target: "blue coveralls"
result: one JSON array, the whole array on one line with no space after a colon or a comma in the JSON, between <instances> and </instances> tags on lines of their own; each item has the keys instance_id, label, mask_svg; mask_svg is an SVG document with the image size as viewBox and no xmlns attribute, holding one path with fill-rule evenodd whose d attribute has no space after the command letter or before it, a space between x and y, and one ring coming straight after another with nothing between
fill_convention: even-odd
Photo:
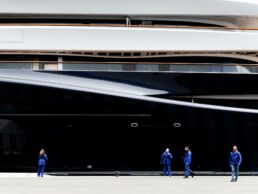
<instances>
[{"instance_id":1,"label":"blue coveralls","mask_svg":"<svg viewBox=\"0 0 258 194\"><path fill-rule=\"evenodd\" d=\"M191 168L190 170L190 165L192 161L192 154L190 150L188 151L184 154L183 160L184 158L185 172L185 176L189 176L192 172Z\"/></svg>"},{"instance_id":2,"label":"blue coveralls","mask_svg":"<svg viewBox=\"0 0 258 194\"><path fill-rule=\"evenodd\" d=\"M168 176L171 176L171 161L173 157L171 153L169 152L164 152L161 157L161 162L160 162L163 166L163 176L164 176L166 175L166 171L168 171Z\"/></svg>"},{"instance_id":3,"label":"blue coveralls","mask_svg":"<svg viewBox=\"0 0 258 194\"><path fill-rule=\"evenodd\" d=\"M234 152L233 150L231 153L230 151L229 160L229 164L231 168L231 172L232 180L237 180L239 173L239 167L242 162L242 157L240 152L238 151Z\"/></svg>"},{"instance_id":4,"label":"blue coveralls","mask_svg":"<svg viewBox=\"0 0 258 194\"><path fill-rule=\"evenodd\" d=\"M37 174L39 178L41 176L42 178L44 174L44 170L45 168L46 162L48 159L46 154L43 154L39 156L38 167L38 173Z\"/></svg>"}]
</instances>

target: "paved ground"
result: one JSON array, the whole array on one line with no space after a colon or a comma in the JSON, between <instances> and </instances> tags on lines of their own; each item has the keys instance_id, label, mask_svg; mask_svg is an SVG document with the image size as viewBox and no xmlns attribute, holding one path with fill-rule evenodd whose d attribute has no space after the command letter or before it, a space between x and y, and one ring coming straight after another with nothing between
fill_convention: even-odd
<instances>
[{"instance_id":1,"label":"paved ground","mask_svg":"<svg viewBox=\"0 0 258 194\"><path fill-rule=\"evenodd\" d=\"M41 194L45 193L62 194L161 194L165 193L172 194L236 194L258 194L258 177L240 177L239 182L235 183L229 182L230 178L223 176L196 177L193 179L182 179L182 177L166 177L150 176L146 177L142 176L133 177L133 176L122 177L100 176L60 177L56 177L48 176L44 178L39 178L35 177L35 174L0 174L0 194Z\"/></svg>"}]
</instances>

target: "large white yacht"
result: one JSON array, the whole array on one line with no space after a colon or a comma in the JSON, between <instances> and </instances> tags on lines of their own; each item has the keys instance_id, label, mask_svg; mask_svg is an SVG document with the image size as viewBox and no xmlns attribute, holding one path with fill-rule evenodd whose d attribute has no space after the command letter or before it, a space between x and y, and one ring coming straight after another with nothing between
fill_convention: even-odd
<instances>
[{"instance_id":1,"label":"large white yacht","mask_svg":"<svg viewBox=\"0 0 258 194\"><path fill-rule=\"evenodd\" d=\"M180 154L184 145L190 145L195 156L193 166L197 170L222 171L227 169L228 152L233 144L237 144L245 155L244 170L253 171L257 169L258 153L257 135L258 119L258 47L258 1L254 0L112 0L1 0L0 13L0 170L30 170L34 162L33 158L41 147L45 148L51 159L49 171L61 170L98 171L154 171L159 169L158 158L164 148L171 147L175 155L174 168L181 170Z\"/></svg>"}]
</instances>

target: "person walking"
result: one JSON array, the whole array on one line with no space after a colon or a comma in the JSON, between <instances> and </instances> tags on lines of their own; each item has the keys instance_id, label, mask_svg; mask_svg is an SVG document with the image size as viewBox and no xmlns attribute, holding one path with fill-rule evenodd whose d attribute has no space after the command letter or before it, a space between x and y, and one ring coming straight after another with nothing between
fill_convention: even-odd
<instances>
[{"instance_id":1,"label":"person walking","mask_svg":"<svg viewBox=\"0 0 258 194\"><path fill-rule=\"evenodd\" d=\"M44 172L47 160L48 160L48 158L44 149L41 149L39 155L38 167L38 171L37 175L38 177L42 177L44 176Z\"/></svg>"},{"instance_id":2,"label":"person walking","mask_svg":"<svg viewBox=\"0 0 258 194\"><path fill-rule=\"evenodd\" d=\"M189 175L193 176L191 177L193 178L195 174L194 173L190 168L190 167L192 160L192 154L189 148L189 146L185 146L185 153L183 158L185 169L185 174L184 178L188 178Z\"/></svg>"},{"instance_id":3,"label":"person walking","mask_svg":"<svg viewBox=\"0 0 258 194\"><path fill-rule=\"evenodd\" d=\"M169 148L166 148L165 152L162 154L161 158L161 162L160 162L163 166L163 176L166 176L166 172L168 172L168 176L171 176L171 161L173 157L171 153L169 152Z\"/></svg>"},{"instance_id":4,"label":"person walking","mask_svg":"<svg viewBox=\"0 0 258 194\"><path fill-rule=\"evenodd\" d=\"M231 182L236 182L238 180L239 172L239 166L240 166L242 162L242 158L241 154L238 150L237 146L233 146L233 150L230 152L229 159L229 164L231 168Z\"/></svg>"}]
</instances>

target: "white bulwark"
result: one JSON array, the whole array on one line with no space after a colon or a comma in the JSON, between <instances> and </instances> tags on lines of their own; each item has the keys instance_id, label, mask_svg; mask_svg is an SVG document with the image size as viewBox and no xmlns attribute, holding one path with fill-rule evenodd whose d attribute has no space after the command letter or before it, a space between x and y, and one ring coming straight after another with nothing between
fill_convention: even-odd
<instances>
[{"instance_id":1,"label":"white bulwark","mask_svg":"<svg viewBox=\"0 0 258 194\"><path fill-rule=\"evenodd\" d=\"M0 29L0 50L3 51L5 50L12 51L16 50L21 51L77 51L258 51L258 31L224 30L195 29L173 28L135 28L113 27L79 27L33 26L2 26ZM8 37L4 35L9 34Z\"/></svg>"},{"instance_id":2,"label":"white bulwark","mask_svg":"<svg viewBox=\"0 0 258 194\"><path fill-rule=\"evenodd\" d=\"M37 14L64 14L83 15L81 14L102 15L162 15L166 16L173 15L194 15L201 16L199 15L222 16L257 16L258 3L254 0L158 0L87 0L37 0L1 0L0 14L22 14L26 13Z\"/></svg>"}]
</instances>

